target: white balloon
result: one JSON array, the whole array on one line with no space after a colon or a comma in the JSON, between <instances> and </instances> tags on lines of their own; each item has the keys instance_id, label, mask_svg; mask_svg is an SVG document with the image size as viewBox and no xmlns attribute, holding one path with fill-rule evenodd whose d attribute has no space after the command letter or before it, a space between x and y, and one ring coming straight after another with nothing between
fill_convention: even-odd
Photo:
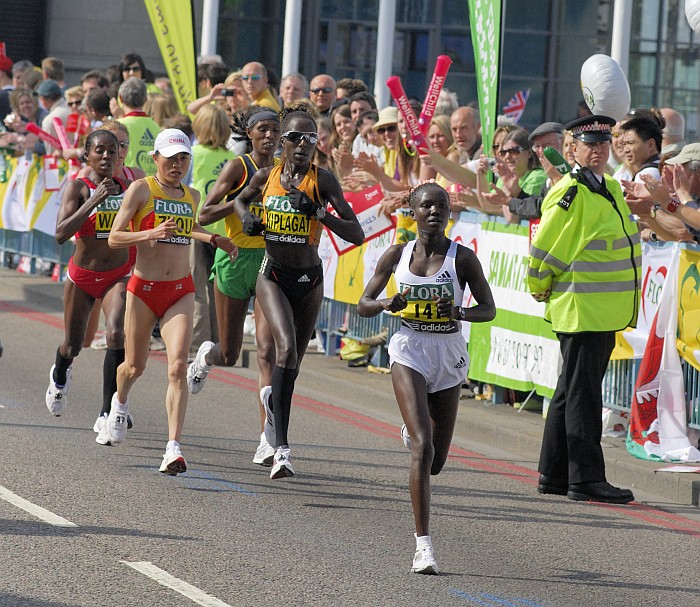
<instances>
[{"instance_id":1,"label":"white balloon","mask_svg":"<svg viewBox=\"0 0 700 607\"><path fill-rule=\"evenodd\" d=\"M595 54L585 61L581 69L581 87L584 98L590 110L595 114L605 115L619 121L627 114L630 108L631 96L629 85L625 75L617 62L609 56L602 54Z\"/></svg>"},{"instance_id":2,"label":"white balloon","mask_svg":"<svg viewBox=\"0 0 700 607\"><path fill-rule=\"evenodd\" d=\"M685 5L685 14L688 22L693 31L700 34L700 0L686 0Z\"/></svg>"}]
</instances>

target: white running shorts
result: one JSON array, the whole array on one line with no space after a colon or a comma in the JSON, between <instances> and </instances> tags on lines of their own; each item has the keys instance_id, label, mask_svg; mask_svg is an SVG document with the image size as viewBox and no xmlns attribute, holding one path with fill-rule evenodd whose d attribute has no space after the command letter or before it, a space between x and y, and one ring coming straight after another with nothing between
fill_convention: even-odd
<instances>
[{"instance_id":1,"label":"white running shorts","mask_svg":"<svg viewBox=\"0 0 700 607\"><path fill-rule=\"evenodd\" d=\"M435 393L462 384L465 379L469 364L469 357L465 340L461 332L449 334L442 334L420 333L406 327L403 327L391 337L388 350L391 365L398 363L412 369L421 374L426 379L427 393Z\"/></svg>"}]
</instances>

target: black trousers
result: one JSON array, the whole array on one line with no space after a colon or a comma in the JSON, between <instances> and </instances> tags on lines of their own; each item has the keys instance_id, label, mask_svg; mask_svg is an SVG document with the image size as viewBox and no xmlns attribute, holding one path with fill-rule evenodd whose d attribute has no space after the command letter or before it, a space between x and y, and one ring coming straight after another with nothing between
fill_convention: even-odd
<instances>
[{"instance_id":1,"label":"black trousers","mask_svg":"<svg viewBox=\"0 0 700 607\"><path fill-rule=\"evenodd\" d=\"M569 484L587 482L605 481L605 465L601 445L602 423L602 382L615 342L615 332L588 332L573 334L557 334L563 359L563 365L547 415L538 469L540 473L553 477Z\"/></svg>"}]
</instances>

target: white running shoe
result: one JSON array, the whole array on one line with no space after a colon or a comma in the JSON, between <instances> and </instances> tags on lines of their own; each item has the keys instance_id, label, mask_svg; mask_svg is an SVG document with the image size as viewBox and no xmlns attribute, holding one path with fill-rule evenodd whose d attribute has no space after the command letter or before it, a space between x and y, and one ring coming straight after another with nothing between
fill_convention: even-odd
<instances>
[{"instance_id":1,"label":"white running shoe","mask_svg":"<svg viewBox=\"0 0 700 607\"><path fill-rule=\"evenodd\" d=\"M424 546L424 547L417 549L414 555L411 571L415 573L435 575L439 574L437 563L434 554L432 546Z\"/></svg>"},{"instance_id":2,"label":"white running shoe","mask_svg":"<svg viewBox=\"0 0 700 607\"><path fill-rule=\"evenodd\" d=\"M272 466L275 450L268 442L264 432L260 436L260 441L253 459L253 463L268 467Z\"/></svg>"},{"instance_id":3,"label":"white running shoe","mask_svg":"<svg viewBox=\"0 0 700 607\"><path fill-rule=\"evenodd\" d=\"M403 442L405 446L408 450L412 450L412 441L409 433L405 424L403 424L401 428L401 437Z\"/></svg>"},{"instance_id":4,"label":"white running shoe","mask_svg":"<svg viewBox=\"0 0 700 607\"><path fill-rule=\"evenodd\" d=\"M93 431L98 434L102 432L107 420L108 414L101 414L97 419L93 427Z\"/></svg>"},{"instance_id":5,"label":"white running shoe","mask_svg":"<svg viewBox=\"0 0 700 607\"><path fill-rule=\"evenodd\" d=\"M174 476L179 473L183 473L187 471L187 464L185 459L182 454L179 446L169 449L167 449L164 455L162 463L160 467L160 472L169 475Z\"/></svg>"},{"instance_id":6,"label":"white running shoe","mask_svg":"<svg viewBox=\"0 0 700 607\"><path fill-rule=\"evenodd\" d=\"M260 400L264 407L266 415L266 420L264 426L264 435L269 445L274 445L276 441L274 422L274 415L273 415L271 399L272 394L272 390L271 386L264 386L260 392Z\"/></svg>"},{"instance_id":7,"label":"white running shoe","mask_svg":"<svg viewBox=\"0 0 700 607\"><path fill-rule=\"evenodd\" d=\"M290 449L287 447L279 447L275 452L270 477L272 479L276 479L294 476L294 472L292 466L290 458Z\"/></svg>"},{"instance_id":8,"label":"white running shoe","mask_svg":"<svg viewBox=\"0 0 700 607\"><path fill-rule=\"evenodd\" d=\"M187 383L188 389L191 394L196 394L200 392L208 375L213 366L206 364L205 359L206 354L215 346L214 342L209 341L205 341L200 346L194 361L189 365L187 373Z\"/></svg>"},{"instance_id":9,"label":"white running shoe","mask_svg":"<svg viewBox=\"0 0 700 607\"><path fill-rule=\"evenodd\" d=\"M104 445L114 445L123 442L126 437L128 426L128 418L129 398L126 404L127 412L124 414L117 412L117 394L116 391L112 398L111 407L111 411L103 428L96 438L96 443Z\"/></svg>"},{"instance_id":10,"label":"white running shoe","mask_svg":"<svg viewBox=\"0 0 700 607\"><path fill-rule=\"evenodd\" d=\"M46 406L53 416L60 416L63 411L68 404L67 394L70 390L72 382L72 367L68 367L66 371L66 383L62 387L56 384L53 377L55 365L52 365L50 372L49 385L46 392L45 398Z\"/></svg>"}]
</instances>

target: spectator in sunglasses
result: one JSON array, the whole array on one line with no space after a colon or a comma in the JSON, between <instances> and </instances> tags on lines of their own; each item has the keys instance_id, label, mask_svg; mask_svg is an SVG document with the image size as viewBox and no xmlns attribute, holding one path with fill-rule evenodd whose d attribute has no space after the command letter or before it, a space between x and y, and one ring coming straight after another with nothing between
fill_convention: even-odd
<instances>
[{"instance_id":1,"label":"spectator in sunglasses","mask_svg":"<svg viewBox=\"0 0 700 607\"><path fill-rule=\"evenodd\" d=\"M313 77L310 83L310 89L309 96L321 117L326 117L330 116L333 103L336 99L336 95L337 87L335 79L326 74L320 74Z\"/></svg>"},{"instance_id":2,"label":"spectator in sunglasses","mask_svg":"<svg viewBox=\"0 0 700 607\"><path fill-rule=\"evenodd\" d=\"M243 66L241 73L241 79L243 83L243 87L252 101L253 104L262 107L266 107L278 112L280 109L279 103L269 89L268 73L264 65L258 62L250 62Z\"/></svg>"}]
</instances>

